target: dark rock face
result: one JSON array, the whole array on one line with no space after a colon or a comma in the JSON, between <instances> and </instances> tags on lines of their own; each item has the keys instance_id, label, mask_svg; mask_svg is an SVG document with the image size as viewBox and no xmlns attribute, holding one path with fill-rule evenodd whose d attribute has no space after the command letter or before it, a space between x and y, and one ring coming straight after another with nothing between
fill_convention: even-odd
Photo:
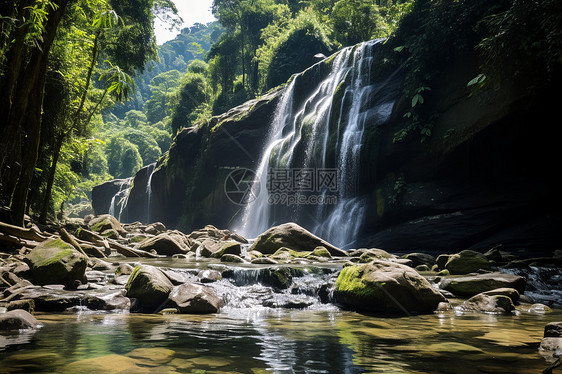
<instances>
[{"instance_id":1,"label":"dark rock face","mask_svg":"<svg viewBox=\"0 0 562 374\"><path fill-rule=\"evenodd\" d=\"M131 189L128 198L127 203L123 210L121 218L122 222L133 222L135 221L148 222L150 218L148 214L148 204L149 204L147 191L149 178L156 166L155 163L147 166L138 171L134 177Z\"/></svg>"},{"instance_id":2,"label":"dark rock face","mask_svg":"<svg viewBox=\"0 0 562 374\"><path fill-rule=\"evenodd\" d=\"M108 214L110 207L112 198L118 193L122 185L128 180L124 179L116 179L104 183L100 185L96 186L92 189L92 207L96 215L103 214Z\"/></svg>"}]
</instances>

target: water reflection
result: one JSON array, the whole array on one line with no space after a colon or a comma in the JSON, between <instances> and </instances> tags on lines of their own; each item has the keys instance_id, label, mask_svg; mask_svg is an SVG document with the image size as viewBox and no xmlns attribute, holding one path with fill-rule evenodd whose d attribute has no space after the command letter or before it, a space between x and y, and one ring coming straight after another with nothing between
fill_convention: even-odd
<instances>
[{"instance_id":1,"label":"water reflection","mask_svg":"<svg viewBox=\"0 0 562 374\"><path fill-rule=\"evenodd\" d=\"M229 309L218 315L197 316L187 315L95 314L67 315L38 315L45 326L31 336L29 344L0 352L0 372L77 372L89 367L90 372L117 372L121 370L133 371L195 373L433 373L532 373L540 372L546 366L537 351L545 323L562 319L562 311L544 315L535 315L522 312L515 316L472 314L456 315L454 311L432 315L385 319L334 310L310 310L246 309Z\"/></svg>"}]
</instances>

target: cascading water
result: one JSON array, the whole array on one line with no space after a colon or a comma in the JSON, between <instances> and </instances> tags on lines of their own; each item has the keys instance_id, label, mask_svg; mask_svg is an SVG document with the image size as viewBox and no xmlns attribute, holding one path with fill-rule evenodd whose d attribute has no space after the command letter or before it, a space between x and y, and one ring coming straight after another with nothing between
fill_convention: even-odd
<instances>
[{"instance_id":1,"label":"cascading water","mask_svg":"<svg viewBox=\"0 0 562 374\"><path fill-rule=\"evenodd\" d=\"M355 240L364 219L366 200L358 190L360 153L365 129L369 126L377 126L387 121L394 105L395 96L387 93L388 81L381 83L372 82L371 73L374 58L373 54L381 40L376 40L343 49L329 63L332 69L327 76L305 100L297 100L300 81L306 79L303 73L295 75L285 90L276 110L256 173L258 182L254 183L253 189L262 191L255 200L246 206L236 229L247 237L255 237L273 225L289 221L294 221L310 229L316 234L343 248L349 248L355 244ZM282 185L275 178L275 173L280 173L285 179L284 190L274 190ZM321 185L330 175L332 179L330 184ZM315 184L306 183L310 178ZM308 175L308 179L296 180Z\"/></svg>"},{"instance_id":2,"label":"cascading water","mask_svg":"<svg viewBox=\"0 0 562 374\"><path fill-rule=\"evenodd\" d=\"M148 171L150 174L148 178L146 190L147 198L147 223L150 223L151 217L151 211L152 189L152 179L154 172L156 169L156 163L154 163L147 166L149 167L149 171Z\"/></svg>"},{"instance_id":3,"label":"cascading water","mask_svg":"<svg viewBox=\"0 0 562 374\"><path fill-rule=\"evenodd\" d=\"M131 186L132 178L120 180L119 185L119 189L117 193L113 196L111 201L108 213L113 216L119 220L121 219L121 215L124 207L126 206L130 188ZM117 208L120 211L117 215Z\"/></svg>"}]
</instances>

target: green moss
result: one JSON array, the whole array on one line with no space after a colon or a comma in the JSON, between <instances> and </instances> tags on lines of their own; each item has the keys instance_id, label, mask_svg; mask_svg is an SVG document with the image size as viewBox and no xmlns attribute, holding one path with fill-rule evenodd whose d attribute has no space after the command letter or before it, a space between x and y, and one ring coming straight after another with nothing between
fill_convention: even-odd
<instances>
[{"instance_id":1,"label":"green moss","mask_svg":"<svg viewBox=\"0 0 562 374\"><path fill-rule=\"evenodd\" d=\"M132 283L137 276L141 269L141 267L140 266L136 266L130 276L125 287L128 291L130 288Z\"/></svg>"},{"instance_id":2,"label":"green moss","mask_svg":"<svg viewBox=\"0 0 562 374\"><path fill-rule=\"evenodd\" d=\"M66 249L59 252L55 255L51 257L45 259L39 264L37 265L44 267L44 266L48 266L59 262L66 257L69 256L77 255L78 253L73 249Z\"/></svg>"},{"instance_id":3,"label":"green moss","mask_svg":"<svg viewBox=\"0 0 562 374\"><path fill-rule=\"evenodd\" d=\"M330 258L332 257L330 253L326 248L322 246L318 246L308 255L305 257L315 256L317 257Z\"/></svg>"},{"instance_id":4,"label":"green moss","mask_svg":"<svg viewBox=\"0 0 562 374\"><path fill-rule=\"evenodd\" d=\"M384 283L376 282L366 282L363 277L367 265L351 265L343 268L340 273L336 281L335 287L335 291L347 294L350 297L356 299L369 299L378 297L380 290Z\"/></svg>"}]
</instances>

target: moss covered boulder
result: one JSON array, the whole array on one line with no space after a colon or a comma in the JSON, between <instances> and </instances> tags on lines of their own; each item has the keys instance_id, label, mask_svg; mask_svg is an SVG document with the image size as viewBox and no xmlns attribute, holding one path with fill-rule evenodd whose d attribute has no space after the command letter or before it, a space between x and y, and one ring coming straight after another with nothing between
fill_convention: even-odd
<instances>
[{"instance_id":1,"label":"moss covered boulder","mask_svg":"<svg viewBox=\"0 0 562 374\"><path fill-rule=\"evenodd\" d=\"M86 284L85 271L88 263L87 258L69 244L58 238L54 238L45 241L36 247L28 254L23 259L29 266L34 284L40 285L55 284L71 285L79 281Z\"/></svg>"},{"instance_id":2,"label":"moss covered boulder","mask_svg":"<svg viewBox=\"0 0 562 374\"><path fill-rule=\"evenodd\" d=\"M449 256L447 261L444 266L445 269L449 270L450 274L455 275L467 274L481 270L490 270L491 268L489 261L484 255L478 252L470 250L464 250L456 254Z\"/></svg>"},{"instance_id":3,"label":"moss covered boulder","mask_svg":"<svg viewBox=\"0 0 562 374\"><path fill-rule=\"evenodd\" d=\"M126 234L126 232L122 226L116 218L111 215L107 214L103 214L96 217L88 222L88 225L91 230L99 233L103 233L104 231L111 230L121 234Z\"/></svg>"},{"instance_id":4,"label":"moss covered boulder","mask_svg":"<svg viewBox=\"0 0 562 374\"><path fill-rule=\"evenodd\" d=\"M347 253L313 234L295 223L290 222L277 226L271 228L258 237L250 249L250 251L255 250L267 255L274 254L279 248L286 247L297 252L313 252L317 247L322 246L329 252L331 256L347 256Z\"/></svg>"},{"instance_id":5,"label":"moss covered boulder","mask_svg":"<svg viewBox=\"0 0 562 374\"><path fill-rule=\"evenodd\" d=\"M419 314L433 312L438 306L440 302L446 302L445 297L434 288L429 282L410 267L382 260L376 260L369 263L348 266L342 269L337 279L334 291L334 298L336 303L347 309L368 313L388 315Z\"/></svg>"},{"instance_id":6,"label":"moss covered boulder","mask_svg":"<svg viewBox=\"0 0 562 374\"><path fill-rule=\"evenodd\" d=\"M127 291L126 297L137 299L135 308L147 311L156 311L163 306L173 288L173 284L171 282L161 270L153 266L147 265L136 266L125 287Z\"/></svg>"}]
</instances>

